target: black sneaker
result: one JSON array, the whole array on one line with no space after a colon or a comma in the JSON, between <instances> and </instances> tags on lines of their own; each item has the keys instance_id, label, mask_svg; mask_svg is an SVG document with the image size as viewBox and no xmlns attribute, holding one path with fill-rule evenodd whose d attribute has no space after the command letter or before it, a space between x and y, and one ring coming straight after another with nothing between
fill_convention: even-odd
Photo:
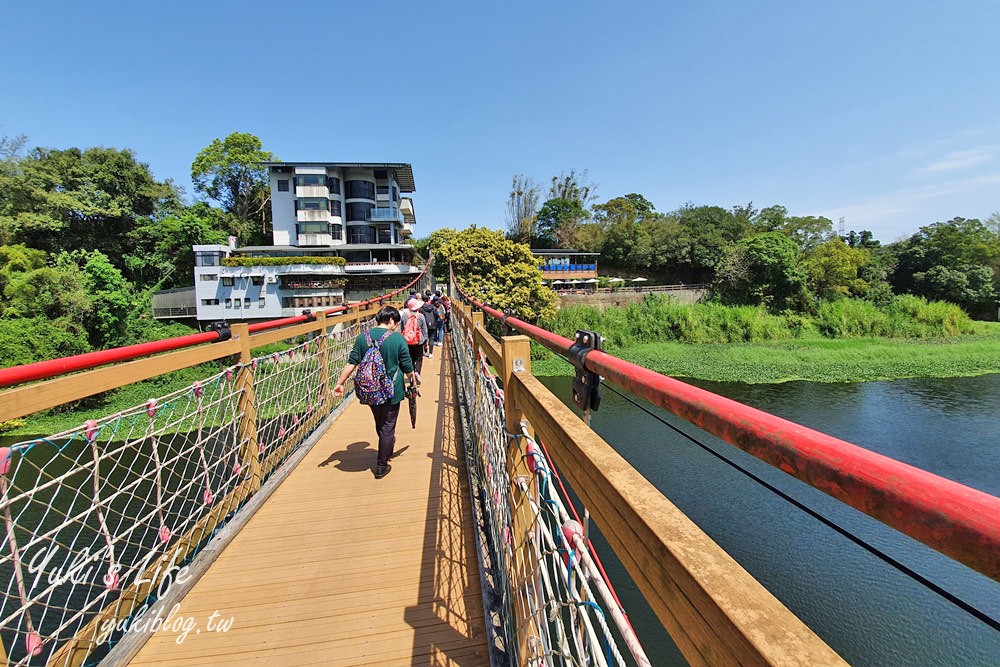
<instances>
[{"instance_id":1,"label":"black sneaker","mask_svg":"<svg viewBox=\"0 0 1000 667\"><path fill-rule=\"evenodd\" d=\"M375 479L379 479L383 478L388 475L391 470L391 465L387 464L384 466L377 465L374 475Z\"/></svg>"}]
</instances>

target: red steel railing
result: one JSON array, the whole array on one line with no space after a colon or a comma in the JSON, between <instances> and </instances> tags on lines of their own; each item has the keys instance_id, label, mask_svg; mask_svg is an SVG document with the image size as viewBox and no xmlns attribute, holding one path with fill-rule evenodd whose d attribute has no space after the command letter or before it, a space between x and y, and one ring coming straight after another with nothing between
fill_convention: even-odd
<instances>
[{"instance_id":1,"label":"red steel railing","mask_svg":"<svg viewBox=\"0 0 1000 667\"><path fill-rule=\"evenodd\" d=\"M218 341L223 335L219 330L93 352L2 369L0 369L0 387L7 387L37 380L46 379L78 371L91 369L114 363L132 360L165 352ZM328 315L346 312L351 309L361 309L388 300L416 284L426 273L431 263L429 258L422 271L413 281L393 292L354 304L338 306L323 312ZM254 333L302 323L310 320L312 315L301 315L251 324L247 331Z\"/></svg>"},{"instance_id":2,"label":"red steel railing","mask_svg":"<svg viewBox=\"0 0 1000 667\"><path fill-rule=\"evenodd\" d=\"M810 485L983 574L1000 581L1000 498L696 387L594 349L585 355L584 368L599 375ZM573 341L484 305L458 288L467 301L563 357L568 357Z\"/></svg>"}]
</instances>

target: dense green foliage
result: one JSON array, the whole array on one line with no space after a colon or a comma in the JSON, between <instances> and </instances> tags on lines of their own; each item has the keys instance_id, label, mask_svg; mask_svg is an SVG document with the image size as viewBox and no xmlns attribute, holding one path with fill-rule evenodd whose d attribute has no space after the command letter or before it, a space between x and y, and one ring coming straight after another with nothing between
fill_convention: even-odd
<instances>
[{"instance_id":1,"label":"dense green foliage","mask_svg":"<svg viewBox=\"0 0 1000 667\"><path fill-rule=\"evenodd\" d=\"M150 317L150 297L155 290L191 285L193 274L193 245L224 243L230 234L244 239L270 218L260 216L260 168L248 162L271 155L259 151L259 139L250 135L232 135L223 142L217 140L195 159L196 188L229 208L216 208L204 202L184 204L182 194L170 181L158 181L147 166L128 149L103 148L35 149L24 153L24 137L0 142L0 364L10 366L191 333L189 325L161 323ZM73 407L107 413L139 402L162 389L190 381L189 375L182 372L85 400ZM244 179L244 166L254 173L250 181Z\"/></svg>"},{"instance_id":2,"label":"dense green foliage","mask_svg":"<svg viewBox=\"0 0 1000 667\"><path fill-rule=\"evenodd\" d=\"M995 314L998 286L997 275L1000 258L1000 237L980 221L955 218L951 221L922 227L919 232L899 244L898 261L893 274L893 283L901 289L932 298L947 300L961 304L975 314L984 315Z\"/></svg>"},{"instance_id":3,"label":"dense green foliage","mask_svg":"<svg viewBox=\"0 0 1000 667\"><path fill-rule=\"evenodd\" d=\"M431 244L435 257L435 275L443 265L445 272L450 262L463 288L473 297L501 310L510 309L515 311L519 317L531 321L552 317L555 313L556 296L552 291L541 285L541 274L537 261L526 245L516 243L504 237L503 233L473 226L462 231L440 230L433 235Z\"/></svg>"},{"instance_id":4,"label":"dense green foliage","mask_svg":"<svg viewBox=\"0 0 1000 667\"><path fill-rule=\"evenodd\" d=\"M271 227L270 192L268 184L267 168L260 163L275 160L273 153L264 150L261 140L253 134L235 132L222 139L215 139L197 155L192 165L191 178L196 191L221 204L224 211L233 217L239 235L248 244L266 244L271 242Z\"/></svg>"},{"instance_id":5,"label":"dense green foliage","mask_svg":"<svg viewBox=\"0 0 1000 667\"><path fill-rule=\"evenodd\" d=\"M345 266L346 258L330 256L298 256L276 257L231 256L221 259L221 265L229 267L271 266L299 264L330 265Z\"/></svg>"},{"instance_id":6,"label":"dense green foliage","mask_svg":"<svg viewBox=\"0 0 1000 667\"><path fill-rule=\"evenodd\" d=\"M126 242L138 219L147 218L179 206L178 194L170 182L157 182L146 164L138 162L133 152L127 149L99 148L57 150L36 148L23 158L0 161L0 245L20 244L54 254L74 250L99 251L111 258L121 258L132 250Z\"/></svg>"}]
</instances>

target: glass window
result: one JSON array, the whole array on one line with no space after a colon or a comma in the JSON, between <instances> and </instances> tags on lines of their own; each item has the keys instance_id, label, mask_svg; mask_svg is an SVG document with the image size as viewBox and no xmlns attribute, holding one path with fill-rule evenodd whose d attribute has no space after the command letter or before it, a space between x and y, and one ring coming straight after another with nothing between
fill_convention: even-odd
<instances>
[{"instance_id":1,"label":"glass window","mask_svg":"<svg viewBox=\"0 0 1000 667\"><path fill-rule=\"evenodd\" d=\"M398 190L394 185L392 188L392 199L398 202L399 200L399 194Z\"/></svg>"},{"instance_id":2,"label":"glass window","mask_svg":"<svg viewBox=\"0 0 1000 667\"><path fill-rule=\"evenodd\" d=\"M280 192L287 192L290 190L289 183L289 179L279 179L277 182L277 190Z\"/></svg>"},{"instance_id":3,"label":"glass window","mask_svg":"<svg viewBox=\"0 0 1000 667\"><path fill-rule=\"evenodd\" d=\"M250 308L250 303L251 299L249 298L244 298L243 301L243 307L246 308Z\"/></svg>"},{"instance_id":4,"label":"glass window","mask_svg":"<svg viewBox=\"0 0 1000 667\"><path fill-rule=\"evenodd\" d=\"M307 233L322 234L328 233L328 223L324 222L305 222L297 224L297 230L299 234Z\"/></svg>"},{"instance_id":5,"label":"glass window","mask_svg":"<svg viewBox=\"0 0 1000 667\"><path fill-rule=\"evenodd\" d=\"M206 306L215 305L219 305L219 299L202 299L201 304Z\"/></svg>"},{"instance_id":6,"label":"glass window","mask_svg":"<svg viewBox=\"0 0 1000 667\"><path fill-rule=\"evenodd\" d=\"M329 204L330 213L335 216L342 216L342 203L338 200L331 200Z\"/></svg>"},{"instance_id":7,"label":"glass window","mask_svg":"<svg viewBox=\"0 0 1000 667\"><path fill-rule=\"evenodd\" d=\"M260 297L258 300L258 307L261 308L265 308L265 297Z\"/></svg>"},{"instance_id":8,"label":"glass window","mask_svg":"<svg viewBox=\"0 0 1000 667\"><path fill-rule=\"evenodd\" d=\"M234 282L235 282L233 277L223 277L222 280L222 285L230 287L234 286Z\"/></svg>"},{"instance_id":9,"label":"glass window","mask_svg":"<svg viewBox=\"0 0 1000 667\"><path fill-rule=\"evenodd\" d=\"M382 185L376 187L376 193L380 195L388 195L389 193L389 186L380 186Z\"/></svg>"},{"instance_id":10,"label":"glass window","mask_svg":"<svg viewBox=\"0 0 1000 667\"><path fill-rule=\"evenodd\" d=\"M386 180L388 177L386 170L375 170L374 175L377 180Z\"/></svg>"},{"instance_id":11,"label":"glass window","mask_svg":"<svg viewBox=\"0 0 1000 667\"><path fill-rule=\"evenodd\" d=\"M203 274L200 276L200 280L205 281L218 281L218 274Z\"/></svg>"},{"instance_id":12,"label":"glass window","mask_svg":"<svg viewBox=\"0 0 1000 667\"><path fill-rule=\"evenodd\" d=\"M299 186L316 186L325 184L325 175L310 174L296 175L296 184Z\"/></svg>"},{"instance_id":13,"label":"glass window","mask_svg":"<svg viewBox=\"0 0 1000 667\"><path fill-rule=\"evenodd\" d=\"M195 266L218 266L219 264L220 253L216 252L195 252Z\"/></svg>"},{"instance_id":14,"label":"glass window","mask_svg":"<svg viewBox=\"0 0 1000 667\"><path fill-rule=\"evenodd\" d=\"M328 209L329 204L327 198L300 198L296 200L298 210L323 210Z\"/></svg>"},{"instance_id":15,"label":"glass window","mask_svg":"<svg viewBox=\"0 0 1000 667\"><path fill-rule=\"evenodd\" d=\"M375 235L373 227L367 226L352 226L348 228L349 242L353 244L367 244L374 243Z\"/></svg>"},{"instance_id":16,"label":"glass window","mask_svg":"<svg viewBox=\"0 0 1000 667\"><path fill-rule=\"evenodd\" d=\"M330 227L331 231L331 235L333 240L342 240L342 232L343 226L340 224L332 224Z\"/></svg>"},{"instance_id":17,"label":"glass window","mask_svg":"<svg viewBox=\"0 0 1000 667\"><path fill-rule=\"evenodd\" d=\"M227 298L226 300L225 298L225 308L232 308L233 304L231 298Z\"/></svg>"},{"instance_id":18,"label":"glass window","mask_svg":"<svg viewBox=\"0 0 1000 667\"><path fill-rule=\"evenodd\" d=\"M374 204L364 203L347 203L347 221L367 221L370 217L370 211L374 208Z\"/></svg>"},{"instance_id":19,"label":"glass window","mask_svg":"<svg viewBox=\"0 0 1000 667\"><path fill-rule=\"evenodd\" d=\"M256 275L251 277L251 281L254 286L260 286L264 284L264 276L260 275Z\"/></svg>"},{"instance_id":20,"label":"glass window","mask_svg":"<svg viewBox=\"0 0 1000 667\"><path fill-rule=\"evenodd\" d=\"M377 243L391 243L391 230L386 227L384 228L378 228L377 235Z\"/></svg>"},{"instance_id":21,"label":"glass window","mask_svg":"<svg viewBox=\"0 0 1000 667\"><path fill-rule=\"evenodd\" d=\"M331 193L336 194L341 194L341 187L340 189L341 182L338 177L327 177L327 184Z\"/></svg>"},{"instance_id":22,"label":"glass window","mask_svg":"<svg viewBox=\"0 0 1000 667\"><path fill-rule=\"evenodd\" d=\"M358 198L375 199L375 184L369 181L357 180L351 180L346 182L346 194L347 198Z\"/></svg>"}]
</instances>

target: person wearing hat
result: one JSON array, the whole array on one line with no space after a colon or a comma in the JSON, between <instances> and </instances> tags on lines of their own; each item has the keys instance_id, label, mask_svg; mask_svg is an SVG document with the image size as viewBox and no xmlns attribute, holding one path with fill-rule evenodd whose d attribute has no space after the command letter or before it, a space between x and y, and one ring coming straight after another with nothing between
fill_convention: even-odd
<instances>
[{"instance_id":1,"label":"person wearing hat","mask_svg":"<svg viewBox=\"0 0 1000 667\"><path fill-rule=\"evenodd\" d=\"M423 303L417 296L408 300L405 308L400 312L402 320L401 329L405 338L407 323L410 317L416 318L419 335L417 342L412 344L408 339L407 344L414 367L416 375L417 384L420 384L420 374L422 370L423 352L424 343L428 338L428 330L425 317L420 311Z\"/></svg>"}]
</instances>

